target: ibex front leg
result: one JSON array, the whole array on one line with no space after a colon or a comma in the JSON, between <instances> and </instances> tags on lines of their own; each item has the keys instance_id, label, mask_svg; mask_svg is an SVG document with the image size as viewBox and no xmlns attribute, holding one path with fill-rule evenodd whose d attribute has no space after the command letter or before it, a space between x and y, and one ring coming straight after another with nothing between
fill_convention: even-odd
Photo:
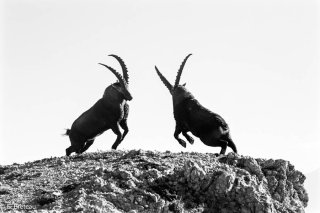
<instances>
[{"instance_id":1,"label":"ibex front leg","mask_svg":"<svg viewBox=\"0 0 320 213\"><path fill-rule=\"evenodd\" d=\"M186 139L187 139L190 144L193 144L194 143L194 139L189 135L188 136L187 132L183 131L182 133Z\"/></svg>"},{"instance_id":2,"label":"ibex front leg","mask_svg":"<svg viewBox=\"0 0 320 213\"><path fill-rule=\"evenodd\" d=\"M186 143L183 139L179 138L179 135L182 131L180 127L181 126L176 125L176 130L175 128L174 136L179 143L185 148L186 148Z\"/></svg>"},{"instance_id":3,"label":"ibex front leg","mask_svg":"<svg viewBox=\"0 0 320 213\"><path fill-rule=\"evenodd\" d=\"M121 141L124 139L127 134L129 130L127 125L127 121L126 120L122 120L120 123L121 128L125 131L123 132L122 136Z\"/></svg>"},{"instance_id":4,"label":"ibex front leg","mask_svg":"<svg viewBox=\"0 0 320 213\"><path fill-rule=\"evenodd\" d=\"M123 111L124 109L124 116L122 120L121 120L119 124L120 124L121 128L124 130L121 141L124 139L127 134L129 130L127 124L127 120L129 112L129 106L126 102L124 105Z\"/></svg>"},{"instance_id":5,"label":"ibex front leg","mask_svg":"<svg viewBox=\"0 0 320 213\"><path fill-rule=\"evenodd\" d=\"M117 136L116 140L112 146L112 149L116 150L121 141L122 137L122 135L120 131L119 124L117 123L112 129L112 130Z\"/></svg>"}]
</instances>

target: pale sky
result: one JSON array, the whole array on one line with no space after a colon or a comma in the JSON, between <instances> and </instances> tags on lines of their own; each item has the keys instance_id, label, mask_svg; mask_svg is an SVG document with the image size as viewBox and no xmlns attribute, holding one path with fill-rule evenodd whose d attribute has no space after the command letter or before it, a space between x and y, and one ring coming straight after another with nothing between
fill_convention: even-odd
<instances>
[{"instance_id":1,"label":"pale sky","mask_svg":"<svg viewBox=\"0 0 320 213\"><path fill-rule=\"evenodd\" d=\"M93 105L102 95L105 88L116 81L116 76L97 63L104 63L122 72L118 62L108 54L117 54L124 60L129 70L130 80L130 91L134 98L131 102L128 123L130 131L124 141L119 145L119 149L136 149L181 151L220 152L220 148L206 146L198 139L185 149L173 138L175 125L171 96L156 74L155 64L172 84L179 66L186 55L192 53L184 69L181 80L200 102L204 106L222 116L229 124L232 137L240 154L264 158L279 158L289 160L301 171L310 172L320 168L319 147L319 131L320 123L319 104L320 96L319 81L319 9L317 1L270 0L266 1L206 0L200 1L100 0L71 0L65 1L43 0L3 0L1 4L1 116L0 164L20 163L53 156L63 156L70 143L69 138L60 136L79 115ZM117 137L109 130L97 138L88 151L109 150Z\"/></svg>"}]
</instances>

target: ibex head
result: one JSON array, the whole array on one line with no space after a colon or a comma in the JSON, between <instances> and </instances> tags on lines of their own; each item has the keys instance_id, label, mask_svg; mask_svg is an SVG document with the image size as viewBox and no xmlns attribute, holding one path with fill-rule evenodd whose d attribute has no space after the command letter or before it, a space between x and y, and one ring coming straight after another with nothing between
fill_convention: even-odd
<instances>
[{"instance_id":1,"label":"ibex head","mask_svg":"<svg viewBox=\"0 0 320 213\"><path fill-rule=\"evenodd\" d=\"M117 59L121 66L122 68L123 76L122 78L121 74L111 67L104 64L100 63L99 64L106 67L107 68L117 77L118 81L118 82L113 84L112 86L121 94L123 95L124 99L129 101L132 100L132 96L129 91L128 86L129 80L128 71L126 66L124 62L119 56L111 54L112 55L108 55Z\"/></svg>"},{"instance_id":2,"label":"ibex head","mask_svg":"<svg viewBox=\"0 0 320 213\"><path fill-rule=\"evenodd\" d=\"M187 60L192 54L188 54L181 64L177 74L174 86L173 87L170 83L162 74L155 65L155 68L157 73L161 80L168 89L171 94L173 97L174 101L178 101L177 99L189 97L193 97L193 96L185 87L186 84L180 85L179 84L182 72L184 67Z\"/></svg>"}]
</instances>

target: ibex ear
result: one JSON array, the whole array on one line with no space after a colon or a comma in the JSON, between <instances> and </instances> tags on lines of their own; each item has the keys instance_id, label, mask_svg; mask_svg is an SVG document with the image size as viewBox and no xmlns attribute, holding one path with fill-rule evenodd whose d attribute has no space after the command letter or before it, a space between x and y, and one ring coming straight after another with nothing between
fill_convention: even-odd
<instances>
[{"instance_id":1,"label":"ibex ear","mask_svg":"<svg viewBox=\"0 0 320 213\"><path fill-rule=\"evenodd\" d=\"M185 83L181 86L186 86L186 83Z\"/></svg>"}]
</instances>

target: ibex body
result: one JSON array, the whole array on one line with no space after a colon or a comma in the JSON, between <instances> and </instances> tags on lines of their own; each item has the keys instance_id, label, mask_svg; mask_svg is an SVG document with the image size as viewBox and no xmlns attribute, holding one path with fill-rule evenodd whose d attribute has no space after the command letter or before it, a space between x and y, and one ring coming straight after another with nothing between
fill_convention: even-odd
<instances>
[{"instance_id":1,"label":"ibex body","mask_svg":"<svg viewBox=\"0 0 320 213\"><path fill-rule=\"evenodd\" d=\"M96 137L103 133L105 130L111 129L117 136L116 140L112 146L112 149L116 149L128 132L127 119L129 111L129 106L126 102L132 100L132 97L128 89L128 71L122 59L115 55L109 55L116 58L119 62L123 71L123 77L114 69L106 65L99 63L109 69L118 78L119 82L114 83L107 87L104 92L103 97L96 102L92 107L80 115L72 124L71 129L67 129L66 135L68 135L72 145L66 149L66 155L69 156L72 152L81 153L87 150L93 143ZM120 130L120 127L124 130L123 135Z\"/></svg>"},{"instance_id":2,"label":"ibex body","mask_svg":"<svg viewBox=\"0 0 320 213\"><path fill-rule=\"evenodd\" d=\"M174 136L179 143L184 147L186 147L186 142L178 136L181 132L188 141L193 145L194 139L187 133L190 132L195 136L199 138L206 145L214 147L221 147L220 154L225 154L228 145L233 151L237 153L237 149L235 145L230 136L229 129L228 125L222 117L217 114L212 112L200 104L189 91L185 88L185 84L183 85L179 85L180 78L185 64L187 60L191 55L190 53L184 60L179 69L174 86L172 86L169 82L160 72L155 66L155 68L161 80L169 90L172 96L173 101L174 117L176 122L176 126Z\"/></svg>"}]
</instances>

